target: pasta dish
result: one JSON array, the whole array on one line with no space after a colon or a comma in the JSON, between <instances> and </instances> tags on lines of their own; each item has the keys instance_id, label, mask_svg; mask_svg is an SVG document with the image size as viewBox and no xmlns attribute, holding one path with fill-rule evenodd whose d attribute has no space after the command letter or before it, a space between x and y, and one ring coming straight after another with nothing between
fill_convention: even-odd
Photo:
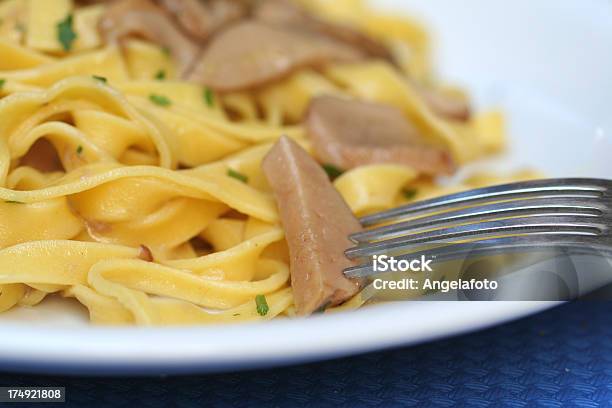
<instances>
[{"instance_id":1,"label":"pasta dish","mask_svg":"<svg viewBox=\"0 0 612 408\"><path fill-rule=\"evenodd\" d=\"M365 282L349 280L341 272L352 263L342 255L351 244L346 236L361 228L356 217L428 197L499 181L489 175L475 176L459 185L443 186L437 181L467 163L503 150L505 137L502 114L498 111L474 112L464 91L436 79L430 61L430 41L423 26L409 18L376 13L358 0L128 0L106 1L50 0L0 0L0 311L37 304L49 296L72 298L83 304L94 324L135 325L199 324L261 320L356 308L369 300L361 292Z\"/></svg>"}]
</instances>

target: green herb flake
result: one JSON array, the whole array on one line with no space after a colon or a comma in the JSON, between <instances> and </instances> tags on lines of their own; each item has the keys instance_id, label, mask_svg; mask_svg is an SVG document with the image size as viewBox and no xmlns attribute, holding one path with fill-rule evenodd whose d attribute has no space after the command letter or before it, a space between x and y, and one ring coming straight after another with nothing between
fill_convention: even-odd
<instances>
[{"instance_id":1,"label":"green herb flake","mask_svg":"<svg viewBox=\"0 0 612 408\"><path fill-rule=\"evenodd\" d=\"M165 70L160 70L156 73L155 78L157 80L165 80L166 78L166 74Z\"/></svg>"},{"instance_id":2,"label":"green herb flake","mask_svg":"<svg viewBox=\"0 0 612 408\"><path fill-rule=\"evenodd\" d=\"M325 313L326 309L330 306L331 306L331 302L327 302L323 304L312 313L315 314L321 314Z\"/></svg>"},{"instance_id":3,"label":"green herb flake","mask_svg":"<svg viewBox=\"0 0 612 408\"><path fill-rule=\"evenodd\" d=\"M3 88L6 82L6 79L0 79L0 91Z\"/></svg>"},{"instance_id":4,"label":"green herb flake","mask_svg":"<svg viewBox=\"0 0 612 408\"><path fill-rule=\"evenodd\" d=\"M240 316L240 313L236 313L232 315L235 316L233 317Z\"/></svg>"},{"instance_id":5,"label":"green herb flake","mask_svg":"<svg viewBox=\"0 0 612 408\"><path fill-rule=\"evenodd\" d=\"M214 107L215 101L215 96L213 92L210 88L206 87L203 92L204 99L206 104L210 107Z\"/></svg>"},{"instance_id":6,"label":"green herb flake","mask_svg":"<svg viewBox=\"0 0 612 408\"><path fill-rule=\"evenodd\" d=\"M418 190L416 189L407 189L407 188L402 190L402 193L405 199L410 200L414 199L416 196L418 192Z\"/></svg>"},{"instance_id":7,"label":"green herb flake","mask_svg":"<svg viewBox=\"0 0 612 408\"><path fill-rule=\"evenodd\" d=\"M332 181L338 177L343 174L344 171L335 166L331 164L323 164L322 166L325 171L330 179Z\"/></svg>"},{"instance_id":8,"label":"green herb flake","mask_svg":"<svg viewBox=\"0 0 612 408\"><path fill-rule=\"evenodd\" d=\"M69 14L65 19L57 24L57 34L58 40L61 44L65 52L71 50L73 42L77 39L77 35L74 31L73 26L73 15Z\"/></svg>"},{"instance_id":9,"label":"green herb flake","mask_svg":"<svg viewBox=\"0 0 612 408\"><path fill-rule=\"evenodd\" d=\"M257 295L255 298L257 313L262 316L268 315L267 314L269 310L269 307L267 303L266 299L264 295Z\"/></svg>"},{"instance_id":10,"label":"green herb flake","mask_svg":"<svg viewBox=\"0 0 612 408\"><path fill-rule=\"evenodd\" d=\"M83 146L79 145L76 150L77 154L80 155L83 153Z\"/></svg>"},{"instance_id":11,"label":"green herb flake","mask_svg":"<svg viewBox=\"0 0 612 408\"><path fill-rule=\"evenodd\" d=\"M11 200L5 200L5 203L14 204L26 204L24 203L19 201Z\"/></svg>"},{"instance_id":12,"label":"green herb flake","mask_svg":"<svg viewBox=\"0 0 612 408\"><path fill-rule=\"evenodd\" d=\"M160 106L167 106L171 105L171 100L165 96L162 95L152 94L149 97L150 101Z\"/></svg>"},{"instance_id":13,"label":"green herb flake","mask_svg":"<svg viewBox=\"0 0 612 408\"><path fill-rule=\"evenodd\" d=\"M108 82L107 79L107 78L101 76L93 75L92 76L93 79L106 84Z\"/></svg>"},{"instance_id":14,"label":"green herb flake","mask_svg":"<svg viewBox=\"0 0 612 408\"><path fill-rule=\"evenodd\" d=\"M248 176L245 175L237 171L232 169L228 169L227 174L227 175L240 181L244 183L248 183Z\"/></svg>"}]
</instances>

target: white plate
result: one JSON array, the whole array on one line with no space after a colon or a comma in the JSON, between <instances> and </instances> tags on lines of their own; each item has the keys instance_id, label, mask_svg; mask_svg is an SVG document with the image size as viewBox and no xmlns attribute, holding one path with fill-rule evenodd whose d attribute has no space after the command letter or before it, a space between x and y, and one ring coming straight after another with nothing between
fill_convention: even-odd
<instances>
[{"instance_id":1,"label":"white plate","mask_svg":"<svg viewBox=\"0 0 612 408\"><path fill-rule=\"evenodd\" d=\"M438 65L443 76L467 85L475 96L478 106L499 105L509 114L512 143L509 153L494 166L509 169L530 165L552 176L595 176L612 178L612 2L604 0L578 1L570 0L528 1L478 0L460 1L380 1L382 8L410 10L429 22L438 39ZM414 344L489 326L534 313L554 305L542 302L411 302L382 304L351 313L266 323L211 327L171 328L103 328L87 326L84 314L62 300L50 299L37 308L13 310L0 316L0 369L9 370L108 374L145 373L149 374L215 371L301 362L348 355L392 346Z\"/></svg>"}]
</instances>

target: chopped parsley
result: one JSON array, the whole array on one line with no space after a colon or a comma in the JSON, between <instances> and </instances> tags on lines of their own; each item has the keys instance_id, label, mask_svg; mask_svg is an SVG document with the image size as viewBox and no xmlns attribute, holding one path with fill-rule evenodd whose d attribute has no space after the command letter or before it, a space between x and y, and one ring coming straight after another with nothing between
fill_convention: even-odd
<instances>
[{"instance_id":1,"label":"chopped parsley","mask_svg":"<svg viewBox=\"0 0 612 408\"><path fill-rule=\"evenodd\" d=\"M0 79L0 90L2 89L6 82L6 79Z\"/></svg>"},{"instance_id":2,"label":"chopped parsley","mask_svg":"<svg viewBox=\"0 0 612 408\"><path fill-rule=\"evenodd\" d=\"M5 203L14 204L26 204L24 203L19 201L11 200L5 200Z\"/></svg>"},{"instance_id":3,"label":"chopped parsley","mask_svg":"<svg viewBox=\"0 0 612 408\"><path fill-rule=\"evenodd\" d=\"M255 298L257 313L262 316L268 315L267 314L269 310L269 307L267 303L266 299L264 295L257 295Z\"/></svg>"},{"instance_id":4,"label":"chopped parsley","mask_svg":"<svg viewBox=\"0 0 612 408\"><path fill-rule=\"evenodd\" d=\"M405 199L406 198L407 200L411 200L415 198L418 192L417 189L409 189L407 188L402 190L402 193Z\"/></svg>"},{"instance_id":5,"label":"chopped parsley","mask_svg":"<svg viewBox=\"0 0 612 408\"><path fill-rule=\"evenodd\" d=\"M326 309L331 305L331 302L330 301L323 304L312 313L316 314L320 314L325 313Z\"/></svg>"},{"instance_id":6,"label":"chopped parsley","mask_svg":"<svg viewBox=\"0 0 612 408\"><path fill-rule=\"evenodd\" d=\"M206 87L203 92L204 99L207 105L212 108L214 105L215 101L214 100L214 94L212 90L210 88Z\"/></svg>"},{"instance_id":7,"label":"chopped parsley","mask_svg":"<svg viewBox=\"0 0 612 408\"><path fill-rule=\"evenodd\" d=\"M165 70L160 70L156 73L155 78L157 80L165 80L166 78L166 74Z\"/></svg>"},{"instance_id":8,"label":"chopped parsley","mask_svg":"<svg viewBox=\"0 0 612 408\"><path fill-rule=\"evenodd\" d=\"M73 25L73 15L69 14L66 18L57 24L57 34L58 40L61 44L65 52L66 51L70 51L73 43L76 39L78 35L74 32Z\"/></svg>"},{"instance_id":9,"label":"chopped parsley","mask_svg":"<svg viewBox=\"0 0 612 408\"><path fill-rule=\"evenodd\" d=\"M102 83L107 83L107 78L100 76L92 75L92 78Z\"/></svg>"},{"instance_id":10,"label":"chopped parsley","mask_svg":"<svg viewBox=\"0 0 612 408\"><path fill-rule=\"evenodd\" d=\"M323 164L322 166L328 176L332 181L341 175L344 171L335 166L331 164Z\"/></svg>"},{"instance_id":11,"label":"chopped parsley","mask_svg":"<svg viewBox=\"0 0 612 408\"><path fill-rule=\"evenodd\" d=\"M77 154L80 155L83 153L83 146L81 145L79 145L76 150Z\"/></svg>"},{"instance_id":12,"label":"chopped parsley","mask_svg":"<svg viewBox=\"0 0 612 408\"><path fill-rule=\"evenodd\" d=\"M171 100L165 96L162 95L152 94L148 97L152 102L160 106L167 106L171 105Z\"/></svg>"},{"instance_id":13,"label":"chopped parsley","mask_svg":"<svg viewBox=\"0 0 612 408\"><path fill-rule=\"evenodd\" d=\"M236 313L232 315L235 317L236 316L240 316L240 313Z\"/></svg>"},{"instance_id":14,"label":"chopped parsley","mask_svg":"<svg viewBox=\"0 0 612 408\"><path fill-rule=\"evenodd\" d=\"M248 183L248 176L245 175L237 171L230 168L229 170L228 168L227 174L228 176L236 179L244 183Z\"/></svg>"}]
</instances>

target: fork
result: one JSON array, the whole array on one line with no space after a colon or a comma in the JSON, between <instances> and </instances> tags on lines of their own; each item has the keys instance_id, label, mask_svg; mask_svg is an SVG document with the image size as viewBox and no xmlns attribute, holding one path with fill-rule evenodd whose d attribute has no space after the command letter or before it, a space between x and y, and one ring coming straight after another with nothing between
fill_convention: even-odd
<instances>
[{"instance_id":1,"label":"fork","mask_svg":"<svg viewBox=\"0 0 612 408\"><path fill-rule=\"evenodd\" d=\"M556 178L513 183L481 188L422 201L363 217L359 220L366 229L349 237L357 245L344 251L351 260L363 260L359 265L343 270L346 277L365 277L376 274L370 259L376 255L396 255L395 259L409 259L422 255L434 257L438 260L449 260L461 257L496 254L519 250L524 251L540 250L544 248L563 248L578 254L589 253L612 255L612 180L585 178Z\"/></svg>"}]
</instances>

